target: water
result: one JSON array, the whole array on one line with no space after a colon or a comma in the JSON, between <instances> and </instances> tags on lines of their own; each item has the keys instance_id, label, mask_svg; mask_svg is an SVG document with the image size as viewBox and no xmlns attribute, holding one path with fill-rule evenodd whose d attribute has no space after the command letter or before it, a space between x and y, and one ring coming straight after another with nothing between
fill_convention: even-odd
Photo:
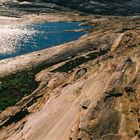
<instances>
[{"instance_id":1,"label":"water","mask_svg":"<svg viewBox=\"0 0 140 140\"><path fill-rule=\"evenodd\" d=\"M75 30L89 28L91 27L87 26L80 26L80 23L78 22L61 22L49 23L45 22L47 23L42 23L26 25L20 25L16 26L10 25L0 25L0 59L4 59L6 58L18 56L24 54L35 51L58 45L61 44L72 41L77 39L86 33L86 32L83 31L77 32L72 31L68 32L68 30Z\"/></svg>"}]
</instances>

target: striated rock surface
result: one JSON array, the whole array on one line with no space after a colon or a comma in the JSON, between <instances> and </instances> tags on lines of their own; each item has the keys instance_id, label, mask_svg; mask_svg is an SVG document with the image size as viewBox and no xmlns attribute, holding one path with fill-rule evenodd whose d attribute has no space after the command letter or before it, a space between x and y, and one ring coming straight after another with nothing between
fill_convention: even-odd
<instances>
[{"instance_id":1,"label":"striated rock surface","mask_svg":"<svg viewBox=\"0 0 140 140\"><path fill-rule=\"evenodd\" d=\"M40 0L41 3L43 1L48 2L55 3L61 6L65 6L85 12L94 13L94 14L109 15L132 15L140 13L140 1L138 0Z\"/></svg>"},{"instance_id":2,"label":"striated rock surface","mask_svg":"<svg viewBox=\"0 0 140 140\"><path fill-rule=\"evenodd\" d=\"M86 22L82 23L85 24L95 25L97 27L89 30L88 34L75 41L49 49L32 53L27 55L8 60L4 60L0 62L1 68L0 73L2 84L6 77L10 76L11 79L18 74L23 74L32 75L31 80L38 84L37 88L24 97L13 106L7 108L0 113L0 139L3 140L139 140L140 138L140 58L140 18L126 17L127 18L120 17L116 18L112 17L95 17L90 16L90 21L88 16L79 17Z\"/></svg>"},{"instance_id":3,"label":"striated rock surface","mask_svg":"<svg viewBox=\"0 0 140 140\"><path fill-rule=\"evenodd\" d=\"M83 12L95 14L106 15L123 15L127 16L132 15L139 15L140 13L140 1L138 0L14 0L16 1L4 0L6 1L2 1L2 5L0 5L2 8L0 14L7 15L10 13L14 16L19 16L26 13L32 13L49 12L65 12L73 10L77 10Z\"/></svg>"},{"instance_id":4,"label":"striated rock surface","mask_svg":"<svg viewBox=\"0 0 140 140\"><path fill-rule=\"evenodd\" d=\"M140 140L140 17L138 16L140 12L140 0L70 0L42 0L28 1L19 0L15 1L7 0L0 0L0 15L14 16L19 18L0 17L0 24L34 23L35 22L50 21L54 22L59 21L80 21L82 25L91 25L96 26L92 29L87 30L87 34L75 41L65 44L13 58L0 61L0 140ZM133 15L133 17L101 16L102 15ZM92 15L87 13L101 14L99 15ZM34 15L29 14L34 13Z\"/></svg>"}]
</instances>

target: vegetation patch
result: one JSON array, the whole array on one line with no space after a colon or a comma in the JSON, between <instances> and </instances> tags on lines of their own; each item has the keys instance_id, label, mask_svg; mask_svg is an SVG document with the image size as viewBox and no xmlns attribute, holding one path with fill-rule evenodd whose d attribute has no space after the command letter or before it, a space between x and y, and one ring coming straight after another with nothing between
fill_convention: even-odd
<instances>
[{"instance_id":1,"label":"vegetation patch","mask_svg":"<svg viewBox=\"0 0 140 140\"><path fill-rule=\"evenodd\" d=\"M3 110L9 106L15 105L15 104L25 96L26 96L33 92L37 87L38 83L34 80L35 78L35 72L29 71L22 71L24 72L20 72L16 74L12 75L9 76L0 80L0 110Z\"/></svg>"}]
</instances>

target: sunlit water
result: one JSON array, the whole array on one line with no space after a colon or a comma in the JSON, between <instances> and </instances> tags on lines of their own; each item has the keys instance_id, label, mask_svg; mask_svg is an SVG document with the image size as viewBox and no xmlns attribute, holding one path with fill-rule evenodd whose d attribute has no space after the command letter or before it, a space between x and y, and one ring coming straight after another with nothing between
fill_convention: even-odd
<instances>
[{"instance_id":1,"label":"sunlit water","mask_svg":"<svg viewBox=\"0 0 140 140\"><path fill-rule=\"evenodd\" d=\"M87 32L75 32L73 31L69 32L65 30L74 30L86 28L90 28L87 26L80 26L78 22L56 22L54 23L44 23L25 25L20 25L16 26L12 25L0 25L0 59L3 59L20 55L25 54L30 52L39 50L53 46L58 45L63 43L72 41L77 39L81 36L85 34Z\"/></svg>"}]
</instances>

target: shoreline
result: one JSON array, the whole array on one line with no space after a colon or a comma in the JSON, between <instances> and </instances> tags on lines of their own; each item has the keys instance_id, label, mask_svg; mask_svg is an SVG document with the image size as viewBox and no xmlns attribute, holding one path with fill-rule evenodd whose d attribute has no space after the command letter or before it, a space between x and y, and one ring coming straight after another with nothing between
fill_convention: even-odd
<instances>
[{"instance_id":1,"label":"shoreline","mask_svg":"<svg viewBox=\"0 0 140 140\"><path fill-rule=\"evenodd\" d=\"M26 139L31 140L39 140L50 139L57 140L59 138L63 140L70 139L91 139L95 138L102 139L110 139L122 138L122 140L130 138L134 140L137 136L137 123L139 123L139 113L138 115L139 101L132 95L137 95L138 99L140 96L139 92L140 90L139 83L140 79L139 75L140 69L140 28L139 24L140 18L95 16L87 15L81 16L83 15L76 16L72 14L67 17L67 16L62 13L54 19L54 13L47 17L51 21L57 21L60 17L60 20L81 21L83 25L89 24L97 27L96 28L89 30L87 34L74 41L68 43L23 55L0 61L0 83L2 95L0 100L3 100L6 105L6 109L0 111L0 139L5 140L9 139L12 140ZM41 22L46 19L46 15L38 15L29 20L29 16L19 21L15 21L15 23L22 23ZM107 127L106 132L103 130ZM6 98L10 95L10 99ZM123 126L130 126L126 128ZM123 132L119 133L121 129ZM94 134L97 134L97 138ZM87 133L85 134L85 129Z\"/></svg>"},{"instance_id":2,"label":"shoreline","mask_svg":"<svg viewBox=\"0 0 140 140\"><path fill-rule=\"evenodd\" d=\"M67 49L67 46L69 49L69 46L73 46L73 44L82 40L81 38L85 38L83 37L88 36L89 33L88 33L84 35L77 40L72 41L67 43L62 44L41 50L32 52L18 56L1 60L0 61L1 68L0 71L0 79L11 74L15 73L19 71L25 70L34 67L32 64L33 62L37 62L34 64L36 66L49 59L55 55L60 53L59 52L59 51L62 52ZM45 13L38 15L25 15L21 18L20 19L9 17L3 17L2 20L0 16L0 24L5 24L9 25L16 24L28 24L42 22L47 22L45 21L52 22L62 22L60 21L75 22L73 21L84 23L88 17L83 16L81 17L78 15L73 17L73 13L72 15L66 15L65 13L65 17L63 14L46 13L44 14ZM55 16L56 14L57 16L57 17ZM56 50L57 48L57 52ZM67 51L69 51L68 49ZM30 18L31 17L33 18ZM84 19L84 22L83 21ZM27 60L29 61L26 61Z\"/></svg>"},{"instance_id":3,"label":"shoreline","mask_svg":"<svg viewBox=\"0 0 140 140\"><path fill-rule=\"evenodd\" d=\"M114 17L109 18L111 17L100 16L100 18L94 15L89 19L89 16L91 15L83 16L79 15L79 12L75 17L73 13L70 14L72 15L69 15L62 13L57 14L53 13L42 13L44 14L36 15L37 14L31 15L25 15L21 18L20 19L14 18L5 17L2 19L0 19L0 24L6 24L6 23L11 25L12 24L28 24L48 21L49 22L58 22L65 21L72 22L76 21L77 22L81 22L82 25L85 25L96 26L96 29L95 28L89 29L89 30L86 35L81 36L78 40L74 40L74 41L62 44L41 50L32 52L18 56L1 60L0 61L1 68L0 71L0 78L4 78L4 77L22 70L25 70L30 68L35 67L40 64L54 56L60 52L66 51L67 49L67 52L71 51L72 48L74 48L75 44L79 43L84 44L85 41L86 43L89 37L90 39L90 34L92 34L92 30L96 32L97 29L97 33L99 29L99 32L106 30L108 30L109 27L105 28L102 29L102 24L107 24L113 20L114 20ZM122 16L120 19L119 16L116 20L116 21L123 20ZM54 18L54 15L57 15L57 17ZM4 19L6 18L7 20ZM57 48L57 52L56 50ZM22 60L22 64L21 62Z\"/></svg>"},{"instance_id":4,"label":"shoreline","mask_svg":"<svg viewBox=\"0 0 140 140\"><path fill-rule=\"evenodd\" d=\"M90 15L84 16L79 15L82 13L78 12L80 13L76 12L78 13L72 12L58 12L60 13L55 14L57 13L45 13L35 14L31 14L23 15L23 16L19 18L9 17L4 16L0 16L0 25L7 24L5 25L10 24L10 25L17 24L27 24L41 22L47 21L50 22L58 22L65 21L70 22L75 21L79 21L88 20L86 21L90 20L88 19ZM94 17L93 14L92 17Z\"/></svg>"}]
</instances>

